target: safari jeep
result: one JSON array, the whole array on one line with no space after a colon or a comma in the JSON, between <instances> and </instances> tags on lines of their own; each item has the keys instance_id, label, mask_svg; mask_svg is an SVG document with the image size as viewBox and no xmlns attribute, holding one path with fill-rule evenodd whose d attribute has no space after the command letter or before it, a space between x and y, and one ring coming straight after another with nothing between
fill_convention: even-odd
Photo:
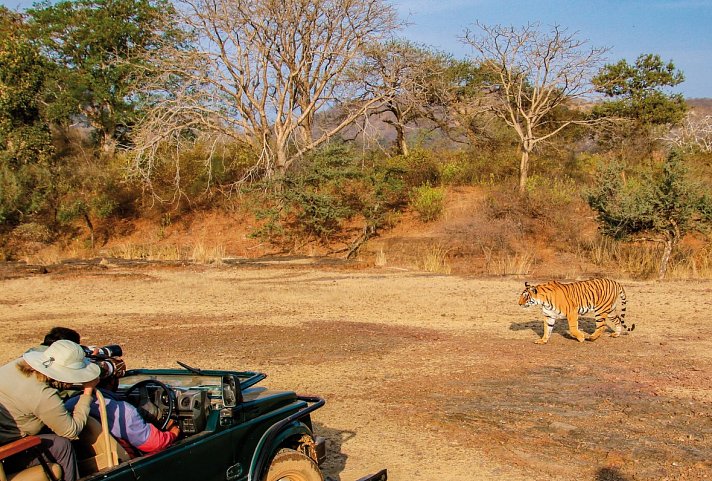
<instances>
[{"instance_id":1,"label":"safari jeep","mask_svg":"<svg viewBox=\"0 0 712 481\"><path fill-rule=\"evenodd\" d=\"M278 481L320 481L324 479L319 467L326 455L326 440L314 435L310 414L326 402L318 397L301 396L289 391L276 391L257 384L267 377L263 373L197 369L178 362L185 369L129 370L121 380L119 390L128 401L154 414L158 423L165 425L169 419L175 419L180 423L182 434L176 444L161 452L131 459L106 429L106 420L90 422L76 446L82 480L133 481ZM388 473L384 470L359 480L385 481Z\"/></svg>"}]
</instances>

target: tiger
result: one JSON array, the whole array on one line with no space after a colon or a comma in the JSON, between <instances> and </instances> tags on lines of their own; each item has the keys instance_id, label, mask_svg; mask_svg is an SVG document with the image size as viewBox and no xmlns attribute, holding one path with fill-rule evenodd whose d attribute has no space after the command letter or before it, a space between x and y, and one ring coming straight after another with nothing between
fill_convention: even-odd
<instances>
[{"instance_id":1,"label":"tiger","mask_svg":"<svg viewBox=\"0 0 712 481\"><path fill-rule=\"evenodd\" d=\"M634 331L635 323L629 327L625 324L626 302L626 295L622 286L616 281L605 278L596 278L583 281L564 283L553 281L533 286L525 281L525 287L519 299L519 305L526 308L535 305L541 305L543 313L547 318L544 322L544 329L543 336L534 342L538 344L547 344L556 320L567 319L570 333L580 342L586 340L595 341L603 332L607 326L613 330L612 337L619 337L623 328L627 331ZM594 311L596 325L594 333L589 335L579 330L578 323L579 316ZM620 314L610 318L608 317L616 308L620 297Z\"/></svg>"}]
</instances>

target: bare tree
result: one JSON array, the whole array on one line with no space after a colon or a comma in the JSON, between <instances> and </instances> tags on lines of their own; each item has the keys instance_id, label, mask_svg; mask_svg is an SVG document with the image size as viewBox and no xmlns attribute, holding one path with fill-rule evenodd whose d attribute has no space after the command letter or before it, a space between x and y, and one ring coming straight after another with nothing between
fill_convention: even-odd
<instances>
[{"instance_id":1,"label":"bare tree","mask_svg":"<svg viewBox=\"0 0 712 481\"><path fill-rule=\"evenodd\" d=\"M694 112L690 112L686 116L681 125L671 131L663 139L671 144L684 149L708 153L712 152L712 116L708 115L702 117Z\"/></svg>"},{"instance_id":2,"label":"bare tree","mask_svg":"<svg viewBox=\"0 0 712 481\"><path fill-rule=\"evenodd\" d=\"M568 33L566 29L556 25L548 32L541 32L537 23L518 28L497 25L489 26L477 23L478 33L467 29L462 41L473 48L483 69L488 70L494 78L494 100L490 106L493 113L504 120L519 136L521 151L519 187L520 193L524 191L528 176L530 154L538 144L557 134L572 124L591 123L595 121L574 118L560 120L551 115L557 108L570 104L572 100L585 99L595 91L589 80L599 68L607 49L587 46L588 41L577 39L575 34Z\"/></svg>"},{"instance_id":3,"label":"bare tree","mask_svg":"<svg viewBox=\"0 0 712 481\"><path fill-rule=\"evenodd\" d=\"M336 134L369 109L381 103L385 93L369 91L359 84L348 81L347 71L362 54L364 46L391 34L399 25L395 11L381 0L177 0L177 7L183 29L193 35L188 48L178 49L169 46L155 56L160 75L151 87L152 94L162 90L163 96L143 121L136 139L137 148L133 166L134 171L148 178L162 144L168 140L177 141L196 137L195 132L210 133L217 138L231 137L250 146L260 159L255 167L265 175L283 174L292 163ZM314 117L319 111L337 107L344 113L337 122L314 133Z\"/></svg>"},{"instance_id":4,"label":"bare tree","mask_svg":"<svg viewBox=\"0 0 712 481\"><path fill-rule=\"evenodd\" d=\"M385 99L380 108L373 111L371 115L380 115L382 121L392 126L396 132L396 147L399 154L408 155L407 129L420 120L427 118L434 118L449 99L448 92L452 87L446 74L451 60L450 56L410 42L396 39L373 45L366 50L365 59L357 73L365 78L372 90L381 92Z\"/></svg>"}]
</instances>

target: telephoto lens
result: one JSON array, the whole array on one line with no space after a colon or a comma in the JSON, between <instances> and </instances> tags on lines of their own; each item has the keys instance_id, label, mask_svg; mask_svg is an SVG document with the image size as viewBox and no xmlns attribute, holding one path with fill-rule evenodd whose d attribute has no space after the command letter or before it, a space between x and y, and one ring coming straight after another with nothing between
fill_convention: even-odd
<instances>
[{"instance_id":1,"label":"telephoto lens","mask_svg":"<svg viewBox=\"0 0 712 481\"><path fill-rule=\"evenodd\" d=\"M98 355L106 357L122 357L123 353L121 346L117 345L108 345L100 348L99 347L99 351Z\"/></svg>"},{"instance_id":2,"label":"telephoto lens","mask_svg":"<svg viewBox=\"0 0 712 481\"><path fill-rule=\"evenodd\" d=\"M110 358L111 357L121 357L123 354L122 349L120 345L107 345L102 347L92 346L82 346L87 356L94 357Z\"/></svg>"},{"instance_id":3,"label":"telephoto lens","mask_svg":"<svg viewBox=\"0 0 712 481\"><path fill-rule=\"evenodd\" d=\"M104 359L98 359L94 361L101 369L100 379L105 379L113 376L117 378L123 377L125 373L126 369L126 364L122 359L114 358L108 358Z\"/></svg>"}]
</instances>

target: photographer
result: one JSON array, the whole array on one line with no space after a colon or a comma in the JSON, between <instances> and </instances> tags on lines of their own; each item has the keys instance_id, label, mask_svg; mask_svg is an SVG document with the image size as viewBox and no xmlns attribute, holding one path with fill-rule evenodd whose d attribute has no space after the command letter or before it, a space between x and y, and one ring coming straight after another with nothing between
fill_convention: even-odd
<instances>
[{"instance_id":1,"label":"photographer","mask_svg":"<svg viewBox=\"0 0 712 481\"><path fill-rule=\"evenodd\" d=\"M119 357L123 354L120 346L111 345L98 348L91 346L82 346L88 359L100 368L100 375L98 387L104 396L107 409L108 423L111 433L132 457L161 451L171 445L180 436L180 426L172 421L167 427L167 431L161 431L143 419L136 408L117 396L118 380L124 375L126 368L125 362ZM42 345L34 348L29 351L44 351L57 340L68 339L80 343L80 335L77 331L64 327L54 327L45 336ZM90 408L90 416L100 420L98 399L93 399ZM78 404L80 398L75 396L68 399L65 404L69 410Z\"/></svg>"},{"instance_id":2,"label":"photographer","mask_svg":"<svg viewBox=\"0 0 712 481\"><path fill-rule=\"evenodd\" d=\"M170 446L180 436L180 426L172 421L168 426L166 431L162 431L144 420L138 409L129 403L119 398L116 392L119 378L124 375L126 368L124 361L117 356L123 355L120 346L107 346L99 348L84 347L87 352L91 351L88 357L102 369L98 387L104 396L108 423L111 433L132 457L158 452ZM99 400L94 398L90 407L90 416L100 420ZM65 403L70 410L78 401L78 397L71 397Z\"/></svg>"},{"instance_id":3,"label":"photographer","mask_svg":"<svg viewBox=\"0 0 712 481\"><path fill-rule=\"evenodd\" d=\"M37 351L38 352L44 352L50 345L59 340L69 340L77 344L81 344L80 340L80 336L78 332L72 329L64 327L53 327L44 337L43 341L40 345L30 348L27 352Z\"/></svg>"},{"instance_id":4,"label":"photographer","mask_svg":"<svg viewBox=\"0 0 712 481\"><path fill-rule=\"evenodd\" d=\"M38 435L54 459L62 468L64 481L75 481L78 476L75 454L70 441L76 439L86 424L94 387L97 385L100 372L99 367L87 359L81 346L69 340L58 340L43 351L35 350L28 351L20 358L0 367L0 445L28 435ZM69 385L81 385L82 393L76 399L73 412L68 412L58 393L58 389L64 389ZM36 464L38 461L17 456L8 463L9 470L18 470ZM46 426L54 433L48 434L39 434Z\"/></svg>"}]
</instances>

